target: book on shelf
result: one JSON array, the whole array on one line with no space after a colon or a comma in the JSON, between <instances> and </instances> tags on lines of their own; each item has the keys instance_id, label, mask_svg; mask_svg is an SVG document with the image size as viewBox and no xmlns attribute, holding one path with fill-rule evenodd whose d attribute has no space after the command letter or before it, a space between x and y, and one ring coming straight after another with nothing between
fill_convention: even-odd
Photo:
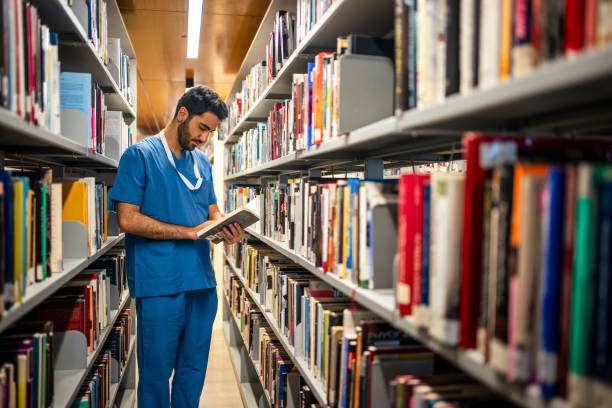
<instances>
[{"instance_id":1,"label":"book on shelf","mask_svg":"<svg viewBox=\"0 0 612 408\"><path fill-rule=\"evenodd\" d=\"M245 229L259 220L260 218L257 212L247 206L236 209L204 228L197 232L199 239L207 239L216 244L223 241L222 229L227 228L234 223L238 223L242 229Z\"/></svg>"},{"instance_id":2,"label":"book on shelf","mask_svg":"<svg viewBox=\"0 0 612 408\"><path fill-rule=\"evenodd\" d=\"M312 380L323 385L329 407L350 406L389 406L396 397L392 383L402 375L402 387L407 379L413 380L412 385L448 386L448 400L456 401L455 393L463 389L471 391L460 396L466 403L482 397L502 404L495 394L457 371L408 335L378 318L373 312L355 307L350 299L340 295L331 287L282 257L256 240L249 240L232 250L230 257L237 261L238 274L246 279L271 270L266 281L269 285L260 286L251 281L244 286L238 277L229 272L231 266L226 266L225 285L228 291L230 308L239 318L240 331L250 352L257 350L259 354L255 361L265 362L267 350L281 347L278 335L293 347L293 358L302 361ZM269 374L271 369L266 367L262 373L262 378ZM255 347L256 340L263 342ZM265 303L271 297L272 303Z\"/></svg>"},{"instance_id":3,"label":"book on shelf","mask_svg":"<svg viewBox=\"0 0 612 408\"><path fill-rule=\"evenodd\" d=\"M36 7L29 2L23 2L5 1L0 8L1 19L0 28L5 35L1 48L3 56L0 60L0 75L2 79L0 86L0 105L28 122L38 125L55 133L59 133L60 125L59 97L60 89L59 85L60 65L58 57L58 44L57 33L51 32L48 26L41 21Z\"/></svg>"},{"instance_id":4,"label":"book on shelf","mask_svg":"<svg viewBox=\"0 0 612 408\"><path fill-rule=\"evenodd\" d=\"M119 382L122 373L126 367L130 342L130 333L132 321L132 314L130 308L125 308L120 314L92 367L71 403L70 407L77 408L90 408L106 406L110 398L111 385Z\"/></svg>"},{"instance_id":5,"label":"book on shelf","mask_svg":"<svg viewBox=\"0 0 612 408\"><path fill-rule=\"evenodd\" d=\"M367 80L369 73L377 71L380 77L375 86L367 88L368 95L373 99L387 90L386 85L392 90L392 71L386 69L391 65L392 41L363 35L352 34L337 39L338 49L336 53L322 52L315 56L315 62L308 64L307 73L293 73L291 98L275 103L268 116L268 121L258 123L250 129L243 132L237 143L231 146L226 152L226 174L231 175L330 140L341 134L355 129L367 122L384 118L392 114L392 100L388 98L375 109L365 103L357 106L355 100L367 100L363 96L355 94L358 84ZM242 112L247 101L243 87L242 100ZM253 81L250 74L245 81ZM238 106L238 99L233 103Z\"/></svg>"},{"instance_id":6,"label":"book on shelf","mask_svg":"<svg viewBox=\"0 0 612 408\"><path fill-rule=\"evenodd\" d=\"M478 88L488 88L509 80L526 75L547 62L563 56L571 57L586 50L605 47L611 43L612 24L607 16L610 8L609 1L595 0L591 1L571 0L557 2L553 1L503 0L484 1L476 0L447 0L439 1L415 0L405 1L397 0L395 4L395 40L396 112L443 102L449 96L457 93L466 94Z\"/></svg>"}]
</instances>

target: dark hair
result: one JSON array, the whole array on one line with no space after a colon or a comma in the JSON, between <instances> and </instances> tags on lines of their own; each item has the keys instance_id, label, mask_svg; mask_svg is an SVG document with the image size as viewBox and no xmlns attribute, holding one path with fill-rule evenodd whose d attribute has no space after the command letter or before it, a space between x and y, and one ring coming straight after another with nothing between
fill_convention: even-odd
<instances>
[{"instance_id":1,"label":"dark hair","mask_svg":"<svg viewBox=\"0 0 612 408\"><path fill-rule=\"evenodd\" d=\"M216 92L212 89L205 86L199 85L189 89L182 95L177 104L174 117L175 120L181 107L185 107L189 113L189 116L194 115L200 115L206 112L210 112L216 115L220 121L228 117L228 110L226 105Z\"/></svg>"}]
</instances>

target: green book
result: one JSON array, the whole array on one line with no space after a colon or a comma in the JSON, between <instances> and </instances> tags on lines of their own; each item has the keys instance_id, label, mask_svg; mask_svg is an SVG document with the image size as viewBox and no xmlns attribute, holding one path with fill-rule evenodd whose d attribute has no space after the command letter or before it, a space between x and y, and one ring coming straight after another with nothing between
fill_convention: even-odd
<instances>
[{"instance_id":1,"label":"green book","mask_svg":"<svg viewBox=\"0 0 612 408\"><path fill-rule=\"evenodd\" d=\"M588 383L587 376L590 371L590 349L592 332L591 327L593 321L590 308L593 291L592 281L593 275L594 223L595 203L596 193L594 183L594 166L589 164L581 164L578 168L578 174L576 210L576 219L574 261L573 286L571 309L569 365L570 375L570 391L571 401L579 401L584 402L588 397Z\"/></svg>"}]
</instances>

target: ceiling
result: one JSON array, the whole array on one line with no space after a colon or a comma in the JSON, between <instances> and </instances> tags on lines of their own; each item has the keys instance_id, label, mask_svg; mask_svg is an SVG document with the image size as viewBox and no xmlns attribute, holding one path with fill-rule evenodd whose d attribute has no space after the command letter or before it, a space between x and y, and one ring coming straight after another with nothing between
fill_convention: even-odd
<instances>
[{"instance_id":1,"label":"ceiling","mask_svg":"<svg viewBox=\"0 0 612 408\"><path fill-rule=\"evenodd\" d=\"M138 84L138 105L137 114L138 134L144 136L154 134L172 118L176 103L185 90L186 70L193 69L195 83L208 86L216 90L224 100L230 90L247 51L271 0L204 0L198 60L188 60L186 56L187 10L188 0L117 0L135 50L139 77Z\"/></svg>"}]
</instances>

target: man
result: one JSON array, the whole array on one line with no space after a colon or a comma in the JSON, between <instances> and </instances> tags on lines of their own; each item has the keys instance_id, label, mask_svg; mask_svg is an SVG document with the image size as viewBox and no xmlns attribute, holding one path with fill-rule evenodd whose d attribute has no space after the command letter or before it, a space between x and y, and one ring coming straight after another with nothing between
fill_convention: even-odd
<instances>
[{"instance_id":1,"label":"man","mask_svg":"<svg viewBox=\"0 0 612 408\"><path fill-rule=\"evenodd\" d=\"M195 148L206 141L219 122L227 117L227 106L211 88L199 86L190 89L179 99L173 120L155 137L150 137L130 147L122 156L110 196L117 204L119 226L126 234L126 251L128 282L131 296L136 298L137 314L138 406L145 408L188 408L197 407L204 383L213 323L217 308L216 282L210 259L208 240L197 240L197 231L222 216L217 206L212 182L211 165L205 154ZM237 223L222 231L227 245L241 241L244 234ZM168 381L174 369L171 399Z\"/></svg>"}]
</instances>

